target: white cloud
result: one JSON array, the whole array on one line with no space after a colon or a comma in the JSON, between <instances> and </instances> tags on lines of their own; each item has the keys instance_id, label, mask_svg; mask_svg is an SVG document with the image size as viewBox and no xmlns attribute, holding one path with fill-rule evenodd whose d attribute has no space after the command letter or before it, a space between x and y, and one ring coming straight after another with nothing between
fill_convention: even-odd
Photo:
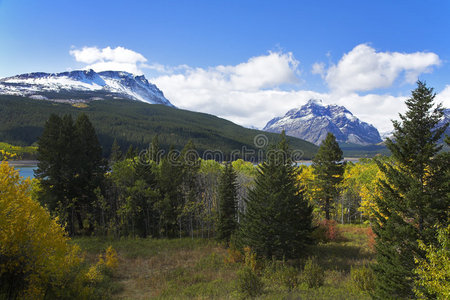
<instances>
[{"instance_id":1,"label":"white cloud","mask_svg":"<svg viewBox=\"0 0 450 300\"><path fill-rule=\"evenodd\" d=\"M442 91L436 95L435 100L436 103L442 103L443 107L446 108L450 108L450 85L446 85L446 86L443 91Z\"/></svg>"},{"instance_id":2,"label":"white cloud","mask_svg":"<svg viewBox=\"0 0 450 300\"><path fill-rule=\"evenodd\" d=\"M84 69L92 69L96 71L106 71L111 70L124 71L136 74L143 74L142 69L143 65L147 60L142 54L119 46L115 48L108 47L101 49L94 47L83 47L81 50L77 49L73 49L69 52L74 57L76 61L88 64Z\"/></svg>"},{"instance_id":3,"label":"white cloud","mask_svg":"<svg viewBox=\"0 0 450 300\"><path fill-rule=\"evenodd\" d=\"M428 52L403 53L395 52L376 52L376 50L366 44L360 44L344 55L336 65L331 65L326 72L326 81L333 92L350 93L356 91L368 91L380 88L386 88L391 86L397 78L403 75L405 83L414 83L420 74L426 72L430 72L432 67L441 64L439 56L434 53Z\"/></svg>"},{"instance_id":4,"label":"white cloud","mask_svg":"<svg viewBox=\"0 0 450 300\"><path fill-rule=\"evenodd\" d=\"M322 62L318 63L314 63L312 67L311 73L314 74L318 74L322 76L325 74L325 64Z\"/></svg>"},{"instance_id":5,"label":"white cloud","mask_svg":"<svg viewBox=\"0 0 450 300\"><path fill-rule=\"evenodd\" d=\"M299 107L312 98L323 99L325 104L336 104L345 106L361 120L372 124L382 132L392 130L391 119L398 119L398 114L405 111L404 100L408 97L370 93L361 96L356 91L368 91L393 85L396 79L401 78L407 82L414 82L420 73L430 71L432 66L440 64L439 57L433 53L418 52L409 54L394 52L378 52L362 43L341 58L338 63L328 68L322 63L317 63L312 66L312 73L321 75L330 87L330 93L320 93L308 90L287 90L280 87L300 82L298 69L299 63L292 53L274 52L254 57L236 65L220 65L207 68L199 68L183 65L173 67L156 63L148 64L146 58L141 54L122 47L110 48L85 47L80 50L75 49L70 52L78 62L88 64L85 68L92 68L97 71L106 70L122 70L139 74L144 70L152 70L160 74L149 80L158 86L172 103L180 108L209 113L222 117L244 126L255 126L262 128L272 117L284 115L290 109ZM443 102L445 107L450 107L450 84L442 92L437 95L436 100Z\"/></svg>"}]
</instances>

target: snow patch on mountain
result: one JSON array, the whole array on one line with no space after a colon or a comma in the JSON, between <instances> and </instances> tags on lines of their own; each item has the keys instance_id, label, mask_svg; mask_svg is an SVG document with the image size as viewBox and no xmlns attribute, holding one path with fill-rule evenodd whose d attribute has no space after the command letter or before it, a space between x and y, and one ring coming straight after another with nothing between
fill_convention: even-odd
<instances>
[{"instance_id":1,"label":"snow patch on mountain","mask_svg":"<svg viewBox=\"0 0 450 300\"><path fill-rule=\"evenodd\" d=\"M96 72L92 70L83 70L58 73L29 73L0 79L0 94L4 94L31 97L38 99L53 99L45 94L54 93L61 95L65 93L88 93L95 98L102 99L101 95L108 94L118 98L122 97L128 99L141 101L153 104L162 104L173 107L169 100L165 98L164 93L155 86L157 85L152 84L143 76L134 75L130 73L118 71L112 71ZM98 93L97 97L94 96Z\"/></svg>"}]
</instances>

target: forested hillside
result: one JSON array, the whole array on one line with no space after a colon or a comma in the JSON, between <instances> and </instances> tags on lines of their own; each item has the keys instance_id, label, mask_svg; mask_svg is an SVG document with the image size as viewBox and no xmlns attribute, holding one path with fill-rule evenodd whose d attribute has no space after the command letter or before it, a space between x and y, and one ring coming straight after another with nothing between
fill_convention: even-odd
<instances>
[{"instance_id":1,"label":"forested hillside","mask_svg":"<svg viewBox=\"0 0 450 300\"><path fill-rule=\"evenodd\" d=\"M21 97L0 95L0 141L16 145L30 145L36 142L42 131L45 122L52 113L60 115L67 114L76 115L83 112L89 117L97 131L101 144L107 156L115 137L123 150L127 149L130 143L141 149L148 146L153 136L158 135L161 148L167 150L171 144L177 149L181 149L191 138L201 154L206 150L220 150L226 154L234 150L242 152L242 148L258 150L254 143L255 135L262 134L268 137L268 142L274 141L279 134L268 133L242 127L231 122L212 115L177 109L161 105L151 105L135 101L119 100L118 99L71 104L29 99ZM289 141L293 149L303 150L305 159L311 158L318 148L314 144L289 136Z\"/></svg>"}]
</instances>

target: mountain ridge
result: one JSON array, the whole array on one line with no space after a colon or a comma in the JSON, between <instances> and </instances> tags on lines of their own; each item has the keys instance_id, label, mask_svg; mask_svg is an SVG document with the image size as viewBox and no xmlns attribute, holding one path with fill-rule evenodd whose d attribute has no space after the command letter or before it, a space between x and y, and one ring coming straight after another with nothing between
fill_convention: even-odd
<instances>
[{"instance_id":1,"label":"mountain ridge","mask_svg":"<svg viewBox=\"0 0 450 300\"><path fill-rule=\"evenodd\" d=\"M263 129L265 131L278 133L285 129L286 134L303 139L318 145L324 140L329 131L334 134L338 142L362 145L368 145L380 143L382 140L378 131L374 126L360 120L356 117L347 109L343 106L333 105L324 106L321 100L317 99L310 99L307 103L299 108L290 109L283 117L276 117L269 121Z\"/></svg>"},{"instance_id":2,"label":"mountain ridge","mask_svg":"<svg viewBox=\"0 0 450 300\"><path fill-rule=\"evenodd\" d=\"M174 107L157 86L151 83L142 75L134 75L130 73L121 71L110 71L96 72L91 69L89 70L77 70L58 73L52 73L38 72L21 74L0 79L0 94L27 97L38 100L46 100L55 101L59 100L78 101L94 100L115 99L126 99L145 102L152 104L161 104Z\"/></svg>"}]
</instances>

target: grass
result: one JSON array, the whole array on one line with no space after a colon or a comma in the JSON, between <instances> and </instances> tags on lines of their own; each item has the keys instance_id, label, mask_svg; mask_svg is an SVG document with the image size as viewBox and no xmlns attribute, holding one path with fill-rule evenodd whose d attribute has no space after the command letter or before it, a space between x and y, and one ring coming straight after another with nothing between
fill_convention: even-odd
<instances>
[{"instance_id":1,"label":"grass","mask_svg":"<svg viewBox=\"0 0 450 300\"><path fill-rule=\"evenodd\" d=\"M114 295L114 299L236 299L241 297L237 290L238 272L242 267L242 263L225 263L227 252L225 247L212 240L183 238L179 239L140 239L130 238L116 239L85 237L73 239L86 253L87 260L95 262L99 253L102 253L110 244L119 254L119 269L112 278L113 284L120 286ZM374 254L368 246L367 227L351 225L339 225L339 229L343 238L335 242L321 243L305 250L305 257L294 261L280 262L265 262L257 272L264 284L264 293L257 298L263 299L297 298L306 299L369 299L369 295L359 290L352 281L350 275L351 267L366 265L374 261ZM317 288L308 288L303 277L302 270L308 256L315 256L325 275L324 285Z\"/></svg>"}]
</instances>

